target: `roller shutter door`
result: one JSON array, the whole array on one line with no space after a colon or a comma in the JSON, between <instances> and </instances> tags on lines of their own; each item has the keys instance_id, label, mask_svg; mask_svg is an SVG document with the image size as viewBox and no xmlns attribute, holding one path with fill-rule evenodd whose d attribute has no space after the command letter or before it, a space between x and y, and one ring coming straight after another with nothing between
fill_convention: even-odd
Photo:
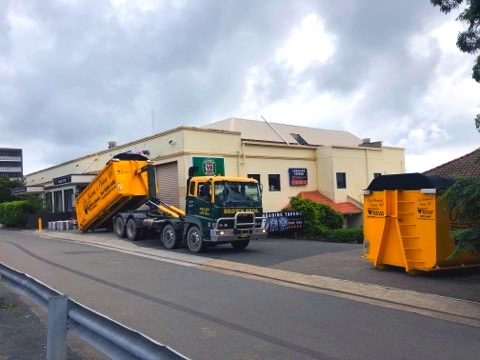
<instances>
[{"instance_id":1,"label":"roller shutter door","mask_svg":"<svg viewBox=\"0 0 480 360\"><path fill-rule=\"evenodd\" d=\"M158 197L163 201L171 205L179 207L179 200L178 177L178 167L177 162L168 163L156 166L156 176L158 191Z\"/></svg>"}]
</instances>

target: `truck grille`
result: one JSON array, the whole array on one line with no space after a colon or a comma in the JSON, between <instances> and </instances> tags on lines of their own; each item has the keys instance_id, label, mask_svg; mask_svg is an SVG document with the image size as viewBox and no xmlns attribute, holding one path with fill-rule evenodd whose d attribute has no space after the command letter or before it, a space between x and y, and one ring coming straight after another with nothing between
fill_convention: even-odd
<instances>
[{"instance_id":1,"label":"truck grille","mask_svg":"<svg viewBox=\"0 0 480 360\"><path fill-rule=\"evenodd\" d=\"M235 224L235 229L249 229L254 227L255 225L255 216L253 212L240 212L235 215L234 225Z\"/></svg>"}]
</instances>

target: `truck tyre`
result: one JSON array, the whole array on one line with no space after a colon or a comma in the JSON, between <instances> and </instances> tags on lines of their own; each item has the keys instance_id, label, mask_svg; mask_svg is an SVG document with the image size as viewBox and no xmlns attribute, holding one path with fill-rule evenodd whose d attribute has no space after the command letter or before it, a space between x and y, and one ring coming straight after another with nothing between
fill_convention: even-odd
<instances>
[{"instance_id":1,"label":"truck tyre","mask_svg":"<svg viewBox=\"0 0 480 360\"><path fill-rule=\"evenodd\" d=\"M135 222L136 221L132 218L127 221L126 229L126 233L129 240L134 241L138 240L142 237L143 233L143 229L139 228L138 229Z\"/></svg>"},{"instance_id":2,"label":"truck tyre","mask_svg":"<svg viewBox=\"0 0 480 360\"><path fill-rule=\"evenodd\" d=\"M231 246L236 250L242 250L246 248L249 244L250 240L241 240L237 241L231 242Z\"/></svg>"},{"instance_id":3,"label":"truck tyre","mask_svg":"<svg viewBox=\"0 0 480 360\"><path fill-rule=\"evenodd\" d=\"M114 224L114 230L118 238L124 238L126 237L126 233L125 224L123 218L119 216L119 217L116 218Z\"/></svg>"},{"instance_id":4,"label":"truck tyre","mask_svg":"<svg viewBox=\"0 0 480 360\"><path fill-rule=\"evenodd\" d=\"M187 236L187 244L190 251L194 253L198 253L202 252L205 248L205 243L203 240L202 234L200 230L197 226L193 225L188 231Z\"/></svg>"},{"instance_id":5,"label":"truck tyre","mask_svg":"<svg viewBox=\"0 0 480 360\"><path fill-rule=\"evenodd\" d=\"M181 237L177 236L177 234L172 224L166 224L163 229L162 232L162 241L166 249L177 249L179 246L181 242Z\"/></svg>"}]
</instances>

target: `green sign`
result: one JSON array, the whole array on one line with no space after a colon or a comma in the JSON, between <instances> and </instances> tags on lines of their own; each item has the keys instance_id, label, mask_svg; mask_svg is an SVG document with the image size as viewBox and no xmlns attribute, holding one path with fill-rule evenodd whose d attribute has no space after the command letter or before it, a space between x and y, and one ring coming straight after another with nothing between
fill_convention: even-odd
<instances>
[{"instance_id":1,"label":"green sign","mask_svg":"<svg viewBox=\"0 0 480 360\"><path fill-rule=\"evenodd\" d=\"M193 176L211 176L218 175L225 176L225 167L224 158L212 157L192 157L192 166L198 166L198 171Z\"/></svg>"}]
</instances>

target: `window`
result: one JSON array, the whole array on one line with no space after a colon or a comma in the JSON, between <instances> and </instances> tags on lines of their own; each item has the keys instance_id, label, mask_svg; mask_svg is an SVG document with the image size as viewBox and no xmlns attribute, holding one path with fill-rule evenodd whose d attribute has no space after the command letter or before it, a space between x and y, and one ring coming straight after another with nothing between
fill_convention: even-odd
<instances>
[{"instance_id":1,"label":"window","mask_svg":"<svg viewBox=\"0 0 480 360\"><path fill-rule=\"evenodd\" d=\"M337 189L346 189L346 173L342 172L337 172L336 175Z\"/></svg>"},{"instance_id":2,"label":"window","mask_svg":"<svg viewBox=\"0 0 480 360\"><path fill-rule=\"evenodd\" d=\"M298 144L303 145L308 145L308 142L299 134L294 133L290 133L290 134L295 140Z\"/></svg>"},{"instance_id":3,"label":"window","mask_svg":"<svg viewBox=\"0 0 480 360\"><path fill-rule=\"evenodd\" d=\"M65 212L72 212L73 210L73 189L67 189L69 190L64 190L64 206Z\"/></svg>"},{"instance_id":4,"label":"window","mask_svg":"<svg viewBox=\"0 0 480 360\"><path fill-rule=\"evenodd\" d=\"M53 212L53 205L52 194L51 192L47 192L46 194L45 192L45 207L48 213L49 212Z\"/></svg>"},{"instance_id":5,"label":"window","mask_svg":"<svg viewBox=\"0 0 480 360\"><path fill-rule=\"evenodd\" d=\"M249 203L252 206L260 206L261 197L259 187L256 183L248 183L232 181L217 181L214 185L215 199L215 203L229 206Z\"/></svg>"},{"instance_id":6,"label":"window","mask_svg":"<svg viewBox=\"0 0 480 360\"><path fill-rule=\"evenodd\" d=\"M257 180L257 181L260 185L261 181L260 183L260 174L248 174L247 176L248 178L252 178L256 180Z\"/></svg>"},{"instance_id":7,"label":"window","mask_svg":"<svg viewBox=\"0 0 480 360\"><path fill-rule=\"evenodd\" d=\"M269 185L269 190L272 191L279 191L281 190L280 183L280 175L278 174L270 174L268 175Z\"/></svg>"},{"instance_id":8,"label":"window","mask_svg":"<svg viewBox=\"0 0 480 360\"><path fill-rule=\"evenodd\" d=\"M194 196L195 194L195 182L191 181L193 182L190 182L189 190L189 194L187 195L191 196Z\"/></svg>"},{"instance_id":9,"label":"window","mask_svg":"<svg viewBox=\"0 0 480 360\"><path fill-rule=\"evenodd\" d=\"M53 200L54 198L54 212L57 213L63 212L62 195L62 191L54 191Z\"/></svg>"},{"instance_id":10,"label":"window","mask_svg":"<svg viewBox=\"0 0 480 360\"><path fill-rule=\"evenodd\" d=\"M207 201L210 201L210 183L208 182L198 182L197 185L197 198Z\"/></svg>"},{"instance_id":11,"label":"window","mask_svg":"<svg viewBox=\"0 0 480 360\"><path fill-rule=\"evenodd\" d=\"M380 175L381 177L381 173L374 173L373 176L375 178L379 177Z\"/></svg>"}]
</instances>

